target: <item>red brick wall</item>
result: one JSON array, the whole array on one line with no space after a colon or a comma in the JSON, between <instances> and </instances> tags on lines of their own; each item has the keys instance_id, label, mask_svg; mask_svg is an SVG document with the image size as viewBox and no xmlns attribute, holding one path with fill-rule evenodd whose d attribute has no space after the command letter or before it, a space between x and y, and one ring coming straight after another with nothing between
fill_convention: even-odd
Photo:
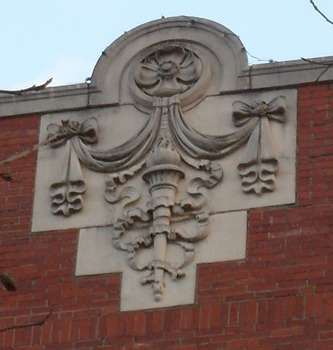
<instances>
[{"instance_id":1,"label":"red brick wall","mask_svg":"<svg viewBox=\"0 0 333 350\"><path fill-rule=\"evenodd\" d=\"M246 261L208 264L198 266L196 303L192 305L147 311L119 312L120 274L74 277L74 271L78 234L76 230L30 233L36 153L0 169L1 174L7 173L11 178L0 178L0 271L7 271L16 279L18 291L10 292L0 289L0 348L30 350L110 349L119 350L167 349L174 350L241 350L296 350L333 349L333 84L324 84L299 87L298 116L297 200L295 205L255 209L249 213L249 229ZM0 139L1 159L37 142L39 122L39 116L0 119Z\"/></svg>"}]
</instances>

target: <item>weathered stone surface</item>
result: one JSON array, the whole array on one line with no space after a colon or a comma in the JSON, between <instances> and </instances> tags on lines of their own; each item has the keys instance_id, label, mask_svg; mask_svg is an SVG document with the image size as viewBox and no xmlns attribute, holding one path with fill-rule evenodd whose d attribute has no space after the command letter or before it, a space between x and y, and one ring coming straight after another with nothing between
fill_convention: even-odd
<instances>
[{"instance_id":1,"label":"weathered stone surface","mask_svg":"<svg viewBox=\"0 0 333 350\"><path fill-rule=\"evenodd\" d=\"M276 187L274 192L258 196L253 193L246 194L242 191L241 178L237 171L237 166L241 161L246 147L244 146L219 161L224 173L223 179L209 194L210 198L208 204L209 212L219 212L280 204L293 203L295 199L295 167L296 145L296 92L291 89L257 93L250 93L222 96L207 97L202 103L185 113L186 120L196 129L203 133L210 134L228 134L237 130L232 121L233 106L234 101L243 101L247 103L254 101L269 101L278 96L286 96L286 123L270 122L273 148L277 155L279 162L279 166L275 181ZM105 183L107 174L93 172L82 165L83 177L88 189L83 196L83 207L81 212L66 219L53 215L50 209L51 202L49 187L60 178L67 158L63 151L64 145L56 148L44 147L39 151L33 224L33 231L74 227L88 227L107 224L112 222L112 216L108 204L104 198ZM143 126L149 116L129 106L47 115L42 118L41 129L41 140L47 136L47 126L52 123L61 124L61 120L68 120L84 121L92 117L97 118L99 127L98 144L90 147L105 149L119 145L137 133ZM134 178L128 183L132 186L138 186L144 193L146 185L140 178ZM196 172L184 164L188 177L193 177Z\"/></svg>"},{"instance_id":2,"label":"weathered stone surface","mask_svg":"<svg viewBox=\"0 0 333 350\"><path fill-rule=\"evenodd\" d=\"M203 80L211 79L210 83L205 86L201 86L199 81L200 88L196 95L196 98L203 95L205 88L208 94L218 94L222 91L244 89L248 88L248 79L241 76L242 71L247 69L247 57L239 38L227 28L215 22L203 19L184 17L172 17L147 23L127 32L107 48L97 63L92 75L92 85L98 87L100 94L92 96L91 105L98 105L108 103L132 103L131 90L134 72L132 68L140 61L156 50L160 49L164 44L181 45L196 53L205 60L202 76ZM143 94L139 95L145 100Z\"/></svg>"},{"instance_id":3,"label":"weathered stone surface","mask_svg":"<svg viewBox=\"0 0 333 350\"><path fill-rule=\"evenodd\" d=\"M196 263L207 263L221 261L240 260L245 258L246 252L247 217L246 211L212 215L209 220L209 229L210 233L205 240L198 242L195 247L195 262L184 268L185 277L174 281L167 275L165 291L162 301L155 301L152 297L152 291L150 286L140 284L140 279L145 273L139 273L127 266L127 255L112 246L112 235L109 227L104 227L84 229L80 231L76 270L76 275L90 275L117 272L122 272L121 305L122 310L146 309L194 303L195 293L196 269ZM182 260L182 251L173 250L169 256L174 260Z\"/></svg>"},{"instance_id":4,"label":"weathered stone surface","mask_svg":"<svg viewBox=\"0 0 333 350\"><path fill-rule=\"evenodd\" d=\"M88 109L46 115L42 117L40 140L48 140L47 145L39 149L33 222L33 231L73 228L81 228L76 274L81 275L123 271L123 279L121 303L123 310L169 306L194 302L195 268L197 263L240 259L245 258L246 236L246 209L259 207L293 203L295 199L295 178L297 95L294 89L259 91L249 91L248 82L241 74L248 68L244 49L239 39L223 26L203 20L180 17L151 23L137 28L123 36L105 51L94 70L92 85L100 92L90 96ZM147 293L148 285L152 286L152 294ZM224 94L233 90L238 92Z\"/></svg>"}]
</instances>

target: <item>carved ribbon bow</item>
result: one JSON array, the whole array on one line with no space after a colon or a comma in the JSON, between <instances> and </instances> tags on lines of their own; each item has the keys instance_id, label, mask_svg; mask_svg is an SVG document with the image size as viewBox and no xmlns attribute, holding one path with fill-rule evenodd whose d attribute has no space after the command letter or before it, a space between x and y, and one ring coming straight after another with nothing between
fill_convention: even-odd
<instances>
[{"instance_id":1,"label":"carved ribbon bow","mask_svg":"<svg viewBox=\"0 0 333 350\"><path fill-rule=\"evenodd\" d=\"M233 104L234 109L233 114L233 121L236 126L241 126L247 123L250 119L254 117L259 118L268 118L269 120L276 121L284 123L286 120L286 106L285 97L279 96L267 104L265 101L255 102L253 105L249 105L243 102L239 101L235 101Z\"/></svg>"},{"instance_id":2,"label":"carved ribbon bow","mask_svg":"<svg viewBox=\"0 0 333 350\"><path fill-rule=\"evenodd\" d=\"M49 142L51 147L57 147L62 145L70 139L75 136L79 137L84 143L92 144L97 142L98 132L97 125L97 121L95 118L91 118L81 123L74 121L66 120L62 121L62 125L54 124L50 124L47 129L49 137L53 140Z\"/></svg>"},{"instance_id":3,"label":"carved ribbon bow","mask_svg":"<svg viewBox=\"0 0 333 350\"><path fill-rule=\"evenodd\" d=\"M233 103L234 110L233 115L234 124L238 127L242 126L250 122L253 118L257 119L257 123L253 130L248 142L244 156L238 167L239 174L242 178L242 186L244 192L254 192L258 195L261 195L263 191L274 191L275 187L275 175L278 169L278 161L273 150L272 137L270 130L270 121L276 121L284 124L286 120L286 103L284 97L280 96L267 103L263 101L257 102L251 105L238 101Z\"/></svg>"}]
</instances>

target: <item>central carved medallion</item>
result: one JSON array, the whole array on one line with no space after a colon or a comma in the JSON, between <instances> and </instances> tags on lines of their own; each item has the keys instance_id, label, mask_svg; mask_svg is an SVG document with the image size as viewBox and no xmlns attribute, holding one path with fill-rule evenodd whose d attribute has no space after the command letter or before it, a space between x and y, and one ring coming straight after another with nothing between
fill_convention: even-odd
<instances>
[{"instance_id":1,"label":"central carved medallion","mask_svg":"<svg viewBox=\"0 0 333 350\"><path fill-rule=\"evenodd\" d=\"M170 97L176 94L181 93L187 90L198 81L202 72L202 64L200 59L192 52L180 46L167 46L162 49L156 51L149 55L142 61L137 70L135 80L139 88L140 88L146 93L152 96L165 97Z\"/></svg>"},{"instance_id":2,"label":"central carved medallion","mask_svg":"<svg viewBox=\"0 0 333 350\"><path fill-rule=\"evenodd\" d=\"M105 200L112 205L120 205L122 209L109 229L114 247L128 253L128 265L135 270L145 272L140 283L152 285L155 301L161 300L165 286L165 273L175 280L184 277L183 268L192 262L195 257L195 243L205 238L209 233L209 214L207 208L207 192L222 181L223 172L219 161L246 144L244 155L238 166L243 192L258 195L275 190L275 176L278 171L278 160L274 153L270 126L271 122L285 123L286 119L285 97L279 96L267 103L263 101L255 101L251 104L234 100L232 116L236 131L223 135L208 135L197 130L188 123L182 109L182 94L189 94L199 81L205 67L202 59L187 47L178 44L165 46L147 54L142 60L136 62L132 81L142 93L152 98L150 108L150 115L142 129L130 139L117 147L101 151L88 145L98 142L98 120L92 117L81 124L72 120L65 121L60 125L50 124L48 130L54 141L49 145L54 148L66 147L67 163L58 181L50 186L51 205L53 214L67 217L80 211L84 204L85 182L81 171L80 163L94 171L108 173L105 190ZM144 205L138 204L142 194L137 188L127 185L127 180L138 174L143 169L142 182L147 185L149 199ZM171 251L175 246L182 251L182 258L173 259ZM191 177L185 172L186 166L194 169L197 175ZM142 256L146 251L150 252L144 260Z\"/></svg>"}]
</instances>

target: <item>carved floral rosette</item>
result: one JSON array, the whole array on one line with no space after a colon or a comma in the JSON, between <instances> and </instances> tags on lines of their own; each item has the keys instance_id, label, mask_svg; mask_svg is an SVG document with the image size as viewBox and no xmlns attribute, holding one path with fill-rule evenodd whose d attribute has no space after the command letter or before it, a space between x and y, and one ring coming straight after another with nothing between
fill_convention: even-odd
<instances>
[{"instance_id":1,"label":"carved floral rosette","mask_svg":"<svg viewBox=\"0 0 333 350\"><path fill-rule=\"evenodd\" d=\"M135 81L138 87L145 93L151 96L164 97L168 97L182 93L192 87L200 78L202 71L202 62L195 53L181 46L166 46L165 48L157 50L150 54L138 65L135 77Z\"/></svg>"},{"instance_id":2,"label":"carved floral rosette","mask_svg":"<svg viewBox=\"0 0 333 350\"><path fill-rule=\"evenodd\" d=\"M162 300L165 284L164 274L169 274L173 279L184 278L183 268L194 260L195 254L194 243L204 239L209 233L209 214L207 210L207 193L223 180L223 172L219 161L245 145L243 157L238 166L243 192L258 195L275 190L275 176L278 171L278 160L273 149L270 122L284 123L286 119L285 97L279 96L268 102L258 100L250 104L234 100L232 116L236 131L223 135L209 135L196 130L186 119L182 107L183 95L197 97L196 85L201 83L203 72L209 72L199 54L178 43L160 45L134 64L131 85L150 101L150 114L141 130L121 145L107 150L91 149L90 144L98 142L97 121L94 117L82 122L66 121L60 125L50 124L49 131L55 138L50 147L65 147L68 155L64 170L58 181L50 186L52 213L70 216L83 208L83 197L86 187L81 171L80 163L94 171L108 173L105 191L105 200L112 205L120 203L123 209L109 229L114 247L128 253L128 265L135 270L145 272L142 283L152 285L155 301ZM136 175L143 168L142 182L148 185L149 199L143 207L137 204L143 195L135 188L126 184L128 179ZM168 260L168 249L175 244L184 251L182 262L174 263ZM143 264L137 259L138 251L153 250L153 258L147 263ZM191 167L200 175L191 178L184 172L184 165ZM181 198L180 188L185 189L187 194Z\"/></svg>"}]
</instances>

